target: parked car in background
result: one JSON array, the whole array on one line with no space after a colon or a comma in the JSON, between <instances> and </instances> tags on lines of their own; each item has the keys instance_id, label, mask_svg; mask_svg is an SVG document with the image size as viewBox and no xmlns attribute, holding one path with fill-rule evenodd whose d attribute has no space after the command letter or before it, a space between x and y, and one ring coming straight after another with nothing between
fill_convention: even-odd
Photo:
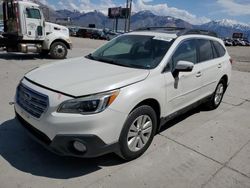
<instances>
[{"instance_id":1,"label":"parked car in background","mask_svg":"<svg viewBox=\"0 0 250 188\"><path fill-rule=\"evenodd\" d=\"M69 28L69 32L70 36L76 36L77 34L77 32L79 29L75 27L69 27L68 30Z\"/></svg>"},{"instance_id":2,"label":"parked car in background","mask_svg":"<svg viewBox=\"0 0 250 188\"><path fill-rule=\"evenodd\" d=\"M248 39L243 39L243 40L245 44L245 46L250 46L250 43Z\"/></svg>"},{"instance_id":3,"label":"parked car in background","mask_svg":"<svg viewBox=\"0 0 250 188\"><path fill-rule=\"evenodd\" d=\"M106 37L106 38L108 41L111 40L116 37L122 34L118 33L117 33L113 31L108 31L105 33Z\"/></svg>"},{"instance_id":4,"label":"parked car in background","mask_svg":"<svg viewBox=\"0 0 250 188\"><path fill-rule=\"evenodd\" d=\"M91 38L93 31L93 29L89 28L79 28L77 32L76 33L77 38L78 37L87 38Z\"/></svg>"},{"instance_id":5,"label":"parked car in background","mask_svg":"<svg viewBox=\"0 0 250 188\"><path fill-rule=\"evenodd\" d=\"M1 36L4 31L4 24L2 23L0 23L0 34Z\"/></svg>"},{"instance_id":6,"label":"parked car in background","mask_svg":"<svg viewBox=\"0 0 250 188\"><path fill-rule=\"evenodd\" d=\"M233 46L233 40L231 39L225 39L223 40L225 45L226 46Z\"/></svg>"},{"instance_id":7,"label":"parked car in background","mask_svg":"<svg viewBox=\"0 0 250 188\"><path fill-rule=\"evenodd\" d=\"M107 40L107 38L105 34L102 30L94 30L92 33L91 38L94 39Z\"/></svg>"}]
</instances>

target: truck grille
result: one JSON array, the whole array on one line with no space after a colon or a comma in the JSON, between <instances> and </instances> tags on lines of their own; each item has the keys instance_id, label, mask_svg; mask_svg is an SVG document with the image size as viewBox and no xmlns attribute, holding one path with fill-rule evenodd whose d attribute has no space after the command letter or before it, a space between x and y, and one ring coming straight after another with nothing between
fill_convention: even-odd
<instances>
[{"instance_id":1,"label":"truck grille","mask_svg":"<svg viewBox=\"0 0 250 188\"><path fill-rule=\"evenodd\" d=\"M17 103L21 107L26 111L33 116L37 118L40 118L41 116L46 110L48 106L48 96L45 95L37 92L33 90L22 84L20 84L17 89L16 97Z\"/></svg>"}]
</instances>

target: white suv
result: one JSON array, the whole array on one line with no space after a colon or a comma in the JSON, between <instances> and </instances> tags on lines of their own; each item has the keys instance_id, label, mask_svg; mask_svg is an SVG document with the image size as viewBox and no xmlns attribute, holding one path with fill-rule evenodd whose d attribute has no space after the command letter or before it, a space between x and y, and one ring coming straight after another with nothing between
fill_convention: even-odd
<instances>
[{"instance_id":1,"label":"white suv","mask_svg":"<svg viewBox=\"0 0 250 188\"><path fill-rule=\"evenodd\" d=\"M23 126L27 128L38 141L55 153L63 155L81 157L93 157L112 152L116 153L128 161L138 157L144 153L151 143L154 136L161 127L170 119L197 105L205 102L213 110L220 105L224 93L229 83L231 74L231 60L226 50L222 40L200 31L190 31L183 29L154 29L149 27L147 31L137 31L122 35L114 39L87 56L58 62L40 67L26 74L18 86L15 99L15 106L16 116Z\"/></svg>"}]
</instances>

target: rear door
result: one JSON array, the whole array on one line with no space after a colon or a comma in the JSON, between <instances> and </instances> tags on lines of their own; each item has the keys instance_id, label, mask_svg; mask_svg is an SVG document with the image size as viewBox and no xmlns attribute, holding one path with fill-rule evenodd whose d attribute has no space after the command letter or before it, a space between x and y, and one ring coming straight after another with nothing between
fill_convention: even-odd
<instances>
[{"instance_id":1,"label":"rear door","mask_svg":"<svg viewBox=\"0 0 250 188\"><path fill-rule=\"evenodd\" d=\"M198 53L197 50L197 43L195 39L190 39L180 43L176 50L173 54L168 64L170 67L170 71L165 73L166 87L166 94L167 102L166 106L167 114L169 115L197 101L201 98L201 91L202 83L201 72L201 68L200 64L197 64ZM180 60L187 61L194 63L194 69L190 72L180 72L178 76L174 76L173 72L178 61Z\"/></svg>"},{"instance_id":2,"label":"rear door","mask_svg":"<svg viewBox=\"0 0 250 188\"><path fill-rule=\"evenodd\" d=\"M32 40L43 40L45 36L45 29L43 15L39 9L35 7L26 7L25 14L25 20L27 31L26 33L28 34L25 36Z\"/></svg>"},{"instance_id":3,"label":"rear door","mask_svg":"<svg viewBox=\"0 0 250 188\"><path fill-rule=\"evenodd\" d=\"M205 97L211 95L214 91L218 82L222 76L223 58L220 58L220 56L217 50L219 43L215 41L204 39L198 39L199 53L199 57L198 62L201 66L202 78L202 97ZM215 44L216 42L216 46L215 48Z\"/></svg>"}]
</instances>

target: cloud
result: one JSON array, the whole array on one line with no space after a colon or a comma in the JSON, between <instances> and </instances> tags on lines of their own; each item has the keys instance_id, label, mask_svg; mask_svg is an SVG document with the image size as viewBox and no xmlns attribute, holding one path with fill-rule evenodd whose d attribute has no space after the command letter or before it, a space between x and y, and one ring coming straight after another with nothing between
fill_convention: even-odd
<instances>
[{"instance_id":1,"label":"cloud","mask_svg":"<svg viewBox=\"0 0 250 188\"><path fill-rule=\"evenodd\" d=\"M99 4L95 4L90 1L92 0L74 0L76 1L70 0L61 0L57 3L60 5L57 9L63 9L76 10L82 12L91 12L95 10L97 10L107 15L108 13L108 8L117 6L111 1L113 0L101 0Z\"/></svg>"},{"instance_id":2,"label":"cloud","mask_svg":"<svg viewBox=\"0 0 250 188\"><path fill-rule=\"evenodd\" d=\"M168 3L156 4L152 4L146 3L150 0L137 0L133 5L133 9L132 11L136 12L144 10L149 10L155 14L157 15L166 16L171 16L177 18L182 19L192 24L201 24L206 23L210 21L211 20L205 17L197 17L197 16L192 14L185 10L179 9L174 7L170 7L166 4Z\"/></svg>"},{"instance_id":3,"label":"cloud","mask_svg":"<svg viewBox=\"0 0 250 188\"><path fill-rule=\"evenodd\" d=\"M182 19L192 24L202 24L210 21L211 20L205 17L196 17L198 16L192 14L185 10L179 9L174 7L170 7L166 4L168 3L154 4L153 1L155 0L134 0L133 3L132 12L136 12L144 10L149 10L155 14L157 15L164 16L171 16L177 18ZM108 14L108 8L120 6L125 7L125 3L123 4L116 4L111 0L100 0L100 4L95 4L90 0L60 0L58 3L58 9L64 9L77 10L81 12L90 12L94 10L98 10L106 15Z\"/></svg>"},{"instance_id":4,"label":"cloud","mask_svg":"<svg viewBox=\"0 0 250 188\"><path fill-rule=\"evenodd\" d=\"M217 2L224 10L227 14L235 16L239 16L250 15L250 2L246 0L238 0L237 2L234 0L217 0Z\"/></svg>"}]
</instances>

